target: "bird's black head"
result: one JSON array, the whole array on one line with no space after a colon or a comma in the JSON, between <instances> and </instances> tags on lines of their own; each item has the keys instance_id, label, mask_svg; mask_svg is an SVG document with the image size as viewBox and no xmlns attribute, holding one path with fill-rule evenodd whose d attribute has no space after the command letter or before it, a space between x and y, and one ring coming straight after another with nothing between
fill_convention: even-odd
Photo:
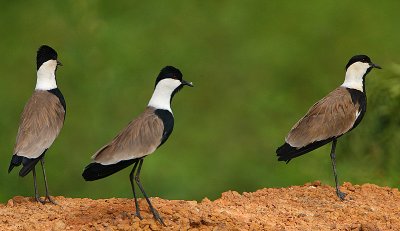
<instances>
[{"instance_id":1,"label":"bird's black head","mask_svg":"<svg viewBox=\"0 0 400 231\"><path fill-rule=\"evenodd\" d=\"M156 87L161 80L166 79L173 79L178 80L180 81L182 86L185 85L193 87L192 83L186 82L188 81L183 80L183 76L180 70L172 66L165 66L160 72L156 80L155 85Z\"/></svg>"},{"instance_id":2,"label":"bird's black head","mask_svg":"<svg viewBox=\"0 0 400 231\"><path fill-rule=\"evenodd\" d=\"M54 49L49 46L45 45L41 45L37 52L37 70L39 69L42 64L50 60L57 60L57 53ZM62 64L58 62L58 66Z\"/></svg>"},{"instance_id":3,"label":"bird's black head","mask_svg":"<svg viewBox=\"0 0 400 231\"><path fill-rule=\"evenodd\" d=\"M370 69L375 68L381 69L381 67L371 62L371 59L366 55L354 55L349 61L346 66L346 70L353 64L357 62L366 63L368 63L370 65Z\"/></svg>"},{"instance_id":4,"label":"bird's black head","mask_svg":"<svg viewBox=\"0 0 400 231\"><path fill-rule=\"evenodd\" d=\"M160 72L156 80L155 84L156 86L158 82L164 79L171 78L171 79L175 79L181 81L183 76L180 70L172 66L165 66Z\"/></svg>"}]
</instances>

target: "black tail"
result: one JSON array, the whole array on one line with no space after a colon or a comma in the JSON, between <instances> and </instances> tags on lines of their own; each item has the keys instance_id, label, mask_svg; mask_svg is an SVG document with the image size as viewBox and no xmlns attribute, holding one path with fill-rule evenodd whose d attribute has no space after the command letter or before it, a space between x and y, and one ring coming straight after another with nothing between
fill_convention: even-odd
<instances>
[{"instance_id":1,"label":"black tail","mask_svg":"<svg viewBox=\"0 0 400 231\"><path fill-rule=\"evenodd\" d=\"M19 176L23 177L27 175L35 166L39 160L43 157L45 153L43 153L43 154L36 158L29 158L16 155L13 155L12 157L8 171L8 173L10 173L14 167L20 166L22 162L22 164L23 166L19 173Z\"/></svg>"},{"instance_id":2,"label":"black tail","mask_svg":"<svg viewBox=\"0 0 400 231\"><path fill-rule=\"evenodd\" d=\"M292 159L307 153L324 145L332 141L333 139L334 138L330 138L328 139L314 142L304 147L298 149L298 148L293 147L287 143L286 143L279 147L276 151L276 153L278 157L278 161L285 161L287 164Z\"/></svg>"},{"instance_id":3,"label":"black tail","mask_svg":"<svg viewBox=\"0 0 400 231\"><path fill-rule=\"evenodd\" d=\"M23 166L19 173L19 176L23 177L27 175L33 169L37 163L43 156L45 154L42 154L42 155L36 158L31 159L29 158L24 157L22 161Z\"/></svg>"},{"instance_id":4,"label":"black tail","mask_svg":"<svg viewBox=\"0 0 400 231\"><path fill-rule=\"evenodd\" d=\"M127 160L121 161L115 164L105 165L99 164L101 163L96 163L94 162L85 167L84 171L82 174L83 178L87 181L92 181L104 178L117 172L131 165L137 161L139 160L137 159L133 159L131 160Z\"/></svg>"},{"instance_id":5,"label":"black tail","mask_svg":"<svg viewBox=\"0 0 400 231\"><path fill-rule=\"evenodd\" d=\"M14 167L20 166L22 162L23 158L22 156L14 155L13 155L8 169L8 173L10 173Z\"/></svg>"}]
</instances>

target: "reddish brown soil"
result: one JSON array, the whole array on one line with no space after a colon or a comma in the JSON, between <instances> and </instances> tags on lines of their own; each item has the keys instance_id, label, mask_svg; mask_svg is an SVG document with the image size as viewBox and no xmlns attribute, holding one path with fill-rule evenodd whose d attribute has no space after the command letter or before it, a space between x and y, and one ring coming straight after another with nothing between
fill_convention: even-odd
<instances>
[{"instance_id":1,"label":"reddish brown soil","mask_svg":"<svg viewBox=\"0 0 400 231\"><path fill-rule=\"evenodd\" d=\"M99 200L55 197L59 205L41 205L28 198L18 196L11 199L4 205L0 204L0 230L142 230L287 230L400 230L400 192L396 189L367 184L361 186L346 183L342 186L342 190L347 193L347 200L343 202L338 200L332 187L323 185L318 182L286 188L270 188L242 194L232 191L224 192L221 198L213 201L204 198L201 202L174 200L170 201L157 198L151 198L153 203L164 219L166 227L161 226L151 217L145 200L140 200L140 205L144 219L140 220L134 216L134 205L132 199L120 199L116 198Z\"/></svg>"}]
</instances>

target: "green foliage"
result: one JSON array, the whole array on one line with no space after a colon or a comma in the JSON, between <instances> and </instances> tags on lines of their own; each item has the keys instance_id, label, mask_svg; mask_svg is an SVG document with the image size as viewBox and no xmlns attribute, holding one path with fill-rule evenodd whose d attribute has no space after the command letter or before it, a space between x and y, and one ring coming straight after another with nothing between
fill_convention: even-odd
<instances>
[{"instance_id":1,"label":"green foliage","mask_svg":"<svg viewBox=\"0 0 400 231\"><path fill-rule=\"evenodd\" d=\"M165 145L146 159L142 173L142 180L149 194L171 199L200 199L204 197L215 198L225 190L252 191L264 187L281 187L319 179L328 184L333 184L328 147L324 147L293 161L288 165L276 161L275 149L283 143L286 133L314 102L343 82L345 64L353 54L366 53L384 70L373 70L367 78L368 112L359 127L339 140L337 149L339 180L360 183L369 182L397 187L399 171L398 140L400 79L398 12L400 1L307 1L169 1L69 1L3 1L0 12L1 44L0 73L2 81L0 96L1 113L0 202L16 195L33 195L32 177L19 178L16 171L6 173L11 156L21 112L35 85L35 51L42 44L49 44L57 50L64 65L58 72L58 84L66 98L68 111L65 125L59 137L46 155L47 173L52 194L73 197L131 197L127 169L103 180L85 183L80 174L94 152L108 141L145 107L150 97L156 75L164 65L173 65L181 69L186 79L194 82L196 88L184 89L174 98L173 107L176 122L173 134Z\"/></svg>"}]
</instances>

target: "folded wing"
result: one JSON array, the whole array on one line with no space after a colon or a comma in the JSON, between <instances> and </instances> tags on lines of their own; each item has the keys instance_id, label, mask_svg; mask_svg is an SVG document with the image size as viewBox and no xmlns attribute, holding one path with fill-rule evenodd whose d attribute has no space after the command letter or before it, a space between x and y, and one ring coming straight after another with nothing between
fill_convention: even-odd
<instances>
[{"instance_id":1,"label":"folded wing","mask_svg":"<svg viewBox=\"0 0 400 231\"><path fill-rule=\"evenodd\" d=\"M145 111L134 120L128 124L128 126L124 129L108 144L103 147L92 157L94 162L106 165L114 164L121 161L135 159L145 156L155 151L161 143L164 127L162 120L154 113L154 108L148 107Z\"/></svg>"},{"instance_id":2,"label":"folded wing","mask_svg":"<svg viewBox=\"0 0 400 231\"><path fill-rule=\"evenodd\" d=\"M285 141L293 147L300 148L317 141L322 141L334 137L339 137L351 129L356 121L359 105L354 105L352 101L350 93L345 88L339 87L311 107L305 116L296 123L286 137Z\"/></svg>"},{"instance_id":3,"label":"folded wing","mask_svg":"<svg viewBox=\"0 0 400 231\"><path fill-rule=\"evenodd\" d=\"M339 87L312 106L304 117L295 124L285 139L285 144L284 144L276 150L278 156L278 160L288 162L293 158L297 157L324 145L339 137L353 128L357 119L360 114L360 107L359 103L354 103L351 95L347 89L342 87Z\"/></svg>"},{"instance_id":4,"label":"folded wing","mask_svg":"<svg viewBox=\"0 0 400 231\"><path fill-rule=\"evenodd\" d=\"M65 114L65 110L57 96L47 91L35 91L25 106L23 111L14 149L14 155L22 156L30 159L39 157L44 151L50 147L60 132L64 122Z\"/></svg>"}]
</instances>

